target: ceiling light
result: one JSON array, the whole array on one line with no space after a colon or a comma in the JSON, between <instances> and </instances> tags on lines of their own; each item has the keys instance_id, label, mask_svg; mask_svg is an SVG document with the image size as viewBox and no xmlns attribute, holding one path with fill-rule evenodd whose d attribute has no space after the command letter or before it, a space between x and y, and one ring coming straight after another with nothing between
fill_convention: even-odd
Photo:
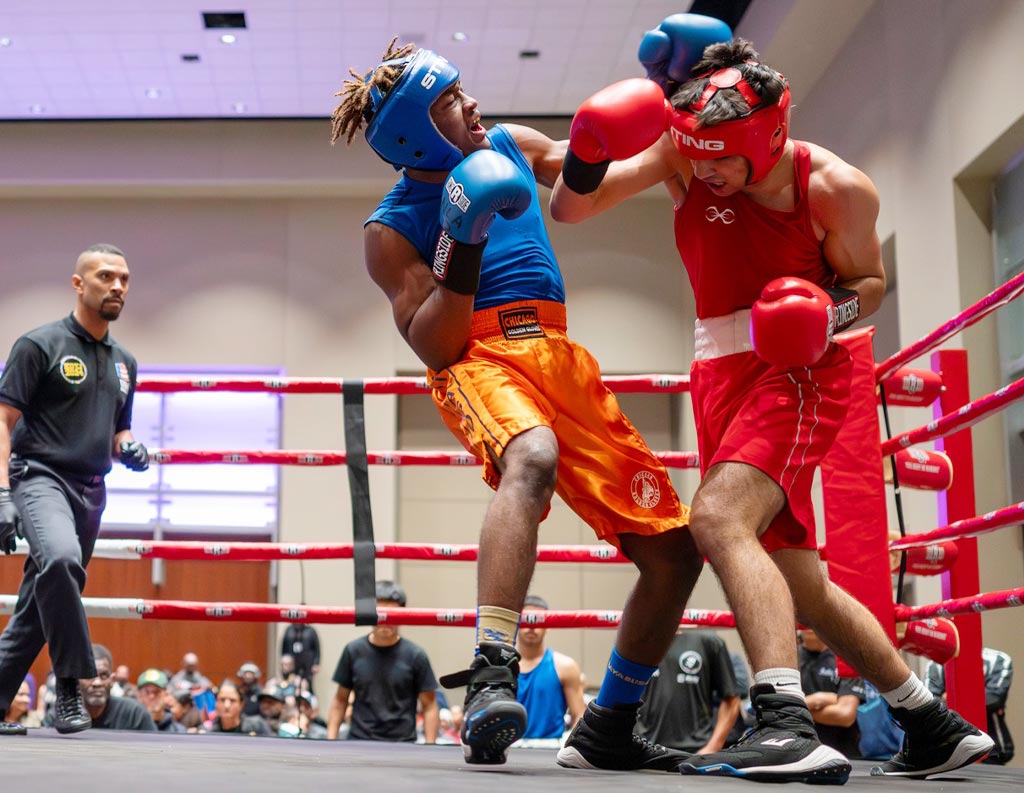
<instances>
[{"instance_id":1,"label":"ceiling light","mask_svg":"<svg viewBox=\"0 0 1024 793\"><path fill-rule=\"evenodd\" d=\"M46 108L42 105L37 103L33 104L29 107L29 112L35 115L42 114Z\"/></svg>"},{"instance_id":2,"label":"ceiling light","mask_svg":"<svg viewBox=\"0 0 1024 793\"><path fill-rule=\"evenodd\" d=\"M453 40L459 42L466 41L467 37L466 33L462 32L455 32L451 35Z\"/></svg>"},{"instance_id":3,"label":"ceiling light","mask_svg":"<svg viewBox=\"0 0 1024 793\"><path fill-rule=\"evenodd\" d=\"M145 90L145 96L150 99L157 99L161 96L161 92L159 88L151 87Z\"/></svg>"},{"instance_id":4,"label":"ceiling light","mask_svg":"<svg viewBox=\"0 0 1024 793\"><path fill-rule=\"evenodd\" d=\"M12 40L8 37L0 37L0 47L8 47L12 45Z\"/></svg>"},{"instance_id":5,"label":"ceiling light","mask_svg":"<svg viewBox=\"0 0 1024 793\"><path fill-rule=\"evenodd\" d=\"M234 112L239 114L247 112L247 105L243 102L239 101L232 104L232 108Z\"/></svg>"},{"instance_id":6,"label":"ceiling light","mask_svg":"<svg viewBox=\"0 0 1024 793\"><path fill-rule=\"evenodd\" d=\"M236 44L237 38L234 34L227 33L221 35L220 38L221 43L228 45Z\"/></svg>"}]
</instances>

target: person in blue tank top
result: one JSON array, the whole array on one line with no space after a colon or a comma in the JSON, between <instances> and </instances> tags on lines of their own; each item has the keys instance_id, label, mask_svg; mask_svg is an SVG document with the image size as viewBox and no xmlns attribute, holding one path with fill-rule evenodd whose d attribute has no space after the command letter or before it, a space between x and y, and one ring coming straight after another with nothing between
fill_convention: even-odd
<instances>
[{"instance_id":1,"label":"person in blue tank top","mask_svg":"<svg viewBox=\"0 0 1024 793\"><path fill-rule=\"evenodd\" d=\"M528 595L524 601L522 622L517 639L517 648L521 655L517 698L526 708L528 716L527 727L522 737L528 739L560 739L566 729L566 712L570 717L569 727L574 726L584 713L585 705L583 698L581 672L578 663L569 656L545 646L547 629L543 627L543 615L549 608L546 600L536 595Z\"/></svg>"},{"instance_id":2,"label":"person in blue tank top","mask_svg":"<svg viewBox=\"0 0 1024 793\"><path fill-rule=\"evenodd\" d=\"M639 579L628 599L598 698L591 703L556 758L568 767L676 771L686 755L640 739L634 731L642 690L671 642L703 562L687 531L689 508L679 501L666 471L619 408L591 354L567 337L563 281L544 226L536 185L553 186L568 145L519 124L483 127L477 102L464 90L458 69L437 52L396 45L394 39L378 65L364 74L351 70L333 115L333 139L351 141L361 127L372 150L402 174L364 225L364 256L369 275L388 297L398 331L425 365L435 404L450 431L484 463L483 478L496 492L484 519L479 542L476 647L469 669L440 678L446 688L467 688L461 740L467 763L506 763L508 747L527 730L527 710L516 698L520 668L516 640L522 609L535 564L538 528L556 492L601 538L621 549L639 569Z\"/></svg>"}]
</instances>

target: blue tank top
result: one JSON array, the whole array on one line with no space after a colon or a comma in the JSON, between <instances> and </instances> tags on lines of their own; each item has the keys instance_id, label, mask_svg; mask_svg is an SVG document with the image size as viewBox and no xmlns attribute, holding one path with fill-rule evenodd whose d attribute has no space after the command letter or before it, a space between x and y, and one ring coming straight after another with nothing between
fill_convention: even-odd
<instances>
[{"instance_id":1,"label":"blue tank top","mask_svg":"<svg viewBox=\"0 0 1024 793\"><path fill-rule=\"evenodd\" d=\"M518 683L517 700L527 709L528 723L522 738L560 738L565 730L565 715L567 708L563 687L556 670L553 650L547 648L538 666L528 672L520 673Z\"/></svg>"},{"instance_id":2,"label":"blue tank top","mask_svg":"<svg viewBox=\"0 0 1024 793\"><path fill-rule=\"evenodd\" d=\"M499 124L486 133L492 149L510 158L527 177L532 187L532 201L526 212L514 221L496 217L489 229L489 239L484 251L479 290L474 300L474 311L523 300L542 300L564 303L564 284L545 227L532 170L512 136ZM402 178L390 191L365 223L379 222L396 230L414 246L427 266L433 261L434 250L440 233L439 210L443 184L423 182L409 178L403 171Z\"/></svg>"}]
</instances>

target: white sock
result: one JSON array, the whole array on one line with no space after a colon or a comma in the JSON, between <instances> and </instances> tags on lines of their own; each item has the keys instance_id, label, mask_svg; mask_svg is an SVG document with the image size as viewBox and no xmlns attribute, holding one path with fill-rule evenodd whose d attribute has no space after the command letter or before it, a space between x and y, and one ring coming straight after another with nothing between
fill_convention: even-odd
<instances>
[{"instance_id":1,"label":"white sock","mask_svg":"<svg viewBox=\"0 0 1024 793\"><path fill-rule=\"evenodd\" d=\"M891 691L881 693L886 702L893 708L903 708L909 710L916 710L925 706L932 702L934 698L932 694L917 676L912 672L906 682L899 687Z\"/></svg>"},{"instance_id":2,"label":"white sock","mask_svg":"<svg viewBox=\"0 0 1024 793\"><path fill-rule=\"evenodd\" d=\"M754 673L754 685L767 684L774 686L776 694L789 697L806 704L806 699L802 689L799 670L787 668L771 668Z\"/></svg>"}]
</instances>

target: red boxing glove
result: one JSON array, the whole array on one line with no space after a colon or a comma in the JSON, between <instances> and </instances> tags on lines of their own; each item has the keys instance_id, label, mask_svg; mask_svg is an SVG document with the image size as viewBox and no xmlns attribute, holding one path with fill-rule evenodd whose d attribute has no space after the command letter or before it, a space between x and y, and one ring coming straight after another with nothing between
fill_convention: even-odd
<instances>
[{"instance_id":1,"label":"red boxing glove","mask_svg":"<svg viewBox=\"0 0 1024 793\"><path fill-rule=\"evenodd\" d=\"M754 350L764 361L782 368L808 367L816 364L825 354L835 331L852 324L859 312L859 298L855 291L842 288L827 290L801 278L788 276L775 279L767 284L751 309L750 334Z\"/></svg>"},{"instance_id":2,"label":"red boxing glove","mask_svg":"<svg viewBox=\"0 0 1024 793\"><path fill-rule=\"evenodd\" d=\"M606 171L610 161L627 159L644 151L659 139L667 127L670 108L660 88L652 81L640 78L631 78L613 84L597 92L581 105L574 116L570 129L569 146L563 165L563 182L576 193L585 194L596 190Z\"/></svg>"}]
</instances>

